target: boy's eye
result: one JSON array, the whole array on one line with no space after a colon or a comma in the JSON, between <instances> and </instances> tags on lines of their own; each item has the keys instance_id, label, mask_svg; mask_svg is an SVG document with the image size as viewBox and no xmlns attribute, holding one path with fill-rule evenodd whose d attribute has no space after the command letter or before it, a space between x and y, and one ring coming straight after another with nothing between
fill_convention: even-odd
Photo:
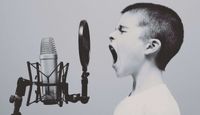
<instances>
[{"instance_id":1,"label":"boy's eye","mask_svg":"<svg viewBox=\"0 0 200 115\"><path fill-rule=\"evenodd\" d=\"M121 33L127 32L125 31L124 31L122 26L120 25L118 29L120 32Z\"/></svg>"}]
</instances>

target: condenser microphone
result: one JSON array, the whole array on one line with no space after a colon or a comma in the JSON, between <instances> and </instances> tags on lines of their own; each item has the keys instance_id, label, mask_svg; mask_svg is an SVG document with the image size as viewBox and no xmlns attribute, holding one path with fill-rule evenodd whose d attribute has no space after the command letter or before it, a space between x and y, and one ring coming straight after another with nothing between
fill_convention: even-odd
<instances>
[{"instance_id":1,"label":"condenser microphone","mask_svg":"<svg viewBox=\"0 0 200 115\"><path fill-rule=\"evenodd\" d=\"M53 38L49 37L50 38L43 38L41 41L40 53L40 57L41 73L42 73L41 77L43 81L43 83L45 83L48 85L43 87L43 91L44 95L43 100L55 100L57 97L56 93L57 94L56 90L57 90L56 86L50 86L47 84L56 84L58 80L57 73L57 68L56 70L57 62L57 54L55 46L55 43Z\"/></svg>"}]
</instances>

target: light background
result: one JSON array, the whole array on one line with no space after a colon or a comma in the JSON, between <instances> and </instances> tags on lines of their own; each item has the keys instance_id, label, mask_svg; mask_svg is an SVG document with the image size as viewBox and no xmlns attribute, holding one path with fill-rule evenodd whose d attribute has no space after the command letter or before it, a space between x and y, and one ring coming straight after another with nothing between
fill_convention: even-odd
<instances>
[{"instance_id":1,"label":"light background","mask_svg":"<svg viewBox=\"0 0 200 115\"><path fill-rule=\"evenodd\" d=\"M108 48L109 41L108 38L109 34L113 31L119 19L121 10L129 4L139 2L150 2L163 4L175 10L181 16L185 29L185 36L183 45L180 51L171 62L168 66L167 70L164 74L164 79L180 106L182 115L196 115L200 114L200 75L199 60L200 58L199 47L200 40L199 36L200 18L199 13L200 9L198 0L182 1L184 0L151 0L147 1L137 0L1 0L0 3L0 82L0 115L8 115L12 113L13 109L13 105L8 102L10 95L15 93L16 84L18 77L23 76L24 78L28 78L26 63L26 61L34 62L39 61L40 45L41 38L50 36L55 38L58 55L58 61L70 62L69 74L67 79L70 85L70 93L79 93L81 88L80 78L81 70L78 53L78 27L80 20L85 19L88 21L90 29L91 39L91 58L89 68L90 73L89 80L89 94L91 98L88 104L84 105L80 103L73 104L75 103L66 104L61 108L56 105L50 106L43 105L42 103L34 104L29 107L25 106L27 98L27 93L24 99L21 109L22 115L40 115L44 114L55 115L112 115L115 107L124 97L128 95L131 89L132 79L129 77L117 79L111 66L112 64L112 58Z\"/></svg>"}]
</instances>

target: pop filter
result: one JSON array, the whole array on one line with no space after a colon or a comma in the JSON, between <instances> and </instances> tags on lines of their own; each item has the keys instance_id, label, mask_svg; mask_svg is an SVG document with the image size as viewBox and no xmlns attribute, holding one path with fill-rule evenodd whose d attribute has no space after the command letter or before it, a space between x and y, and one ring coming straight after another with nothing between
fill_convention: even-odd
<instances>
[{"instance_id":1,"label":"pop filter","mask_svg":"<svg viewBox=\"0 0 200 115\"><path fill-rule=\"evenodd\" d=\"M82 66L82 70L85 71L87 71L87 68L89 61L90 56L89 58L90 48L90 39L89 28L88 24L86 20L81 20L79 27L79 33L78 31L79 37L78 35L79 49L79 53L80 61Z\"/></svg>"}]
</instances>

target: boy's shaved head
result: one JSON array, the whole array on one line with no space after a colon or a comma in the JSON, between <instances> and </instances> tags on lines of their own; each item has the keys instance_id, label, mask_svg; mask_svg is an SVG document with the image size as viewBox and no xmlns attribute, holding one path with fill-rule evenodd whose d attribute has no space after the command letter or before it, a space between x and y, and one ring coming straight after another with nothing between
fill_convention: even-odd
<instances>
[{"instance_id":1,"label":"boy's shaved head","mask_svg":"<svg viewBox=\"0 0 200 115\"><path fill-rule=\"evenodd\" d=\"M144 40L147 39L151 39L151 38L160 40L161 44L161 48L156 57L155 60L157 67L161 70L165 70L166 66L173 56L177 55L176 54L179 50L182 44L183 40L184 33L183 26L182 22L179 16L171 9L167 7L161 5L149 3L138 3L129 6L122 10L122 14L127 13L125 12L134 13L132 14L138 13L143 15L138 25L147 29L146 33L144 33Z\"/></svg>"}]
</instances>

